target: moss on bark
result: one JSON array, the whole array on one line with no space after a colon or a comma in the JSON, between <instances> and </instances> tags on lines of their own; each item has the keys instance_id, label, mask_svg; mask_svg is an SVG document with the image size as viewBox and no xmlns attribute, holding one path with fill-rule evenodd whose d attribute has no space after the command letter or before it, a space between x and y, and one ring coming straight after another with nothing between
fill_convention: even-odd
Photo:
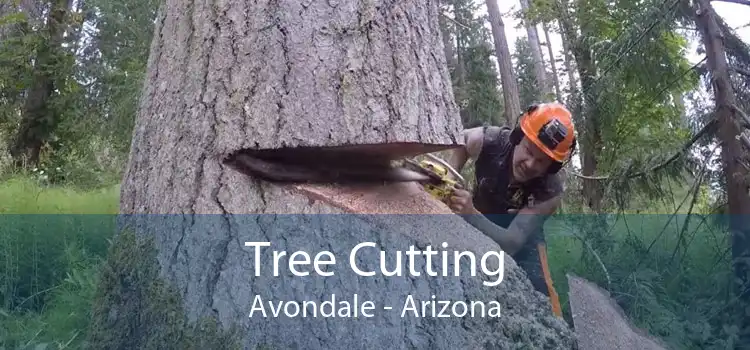
<instances>
[{"instance_id":1,"label":"moss on bark","mask_svg":"<svg viewBox=\"0 0 750 350\"><path fill-rule=\"evenodd\" d=\"M91 324L88 342L89 347L97 349L240 349L236 328L225 330L211 317L204 318L195 323L190 323L185 314L180 294L176 290L160 277L155 247L151 238L137 238L135 234L129 231L125 231L116 237L110 249L107 261L102 266L99 283L93 303Z\"/></svg>"}]
</instances>

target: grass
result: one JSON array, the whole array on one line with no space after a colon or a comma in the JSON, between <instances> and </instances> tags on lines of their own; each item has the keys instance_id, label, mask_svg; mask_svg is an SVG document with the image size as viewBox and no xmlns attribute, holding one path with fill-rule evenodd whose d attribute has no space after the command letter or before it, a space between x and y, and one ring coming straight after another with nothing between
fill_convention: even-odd
<instances>
[{"instance_id":1,"label":"grass","mask_svg":"<svg viewBox=\"0 0 750 350\"><path fill-rule=\"evenodd\" d=\"M10 179L0 184L0 212L6 215L0 216L0 309L0 349L42 349L81 348L90 317L90 305L96 285L96 268L106 254L108 241L113 231L113 216L109 215L117 212L119 190L117 186L93 191L83 192L62 188L52 188L40 186L32 180L18 177ZM94 214L70 216L64 214Z\"/></svg>"},{"instance_id":2,"label":"grass","mask_svg":"<svg viewBox=\"0 0 750 350\"><path fill-rule=\"evenodd\" d=\"M736 327L729 311L735 308L728 287L730 272L725 249L728 244L719 229L695 215L684 231L685 215L677 216L668 221L669 215L630 215L611 219L608 233L600 236L610 239L596 243L591 240L592 234L580 228L589 226L592 216L561 215L549 222L547 230L548 252L554 280L566 313L568 311L565 273L571 272L607 287L637 325L660 337L677 349L716 349L728 347L736 338ZM97 268L107 253L108 241L114 229L113 214L117 212L119 186L87 191L41 186L31 180L19 177L0 183L0 212L4 213L0 229L0 349L59 349L84 347L91 316L91 302L98 279ZM603 262L583 258L594 249ZM581 242L583 237L594 244L588 247ZM90 214L72 216L62 214Z\"/></svg>"}]
</instances>

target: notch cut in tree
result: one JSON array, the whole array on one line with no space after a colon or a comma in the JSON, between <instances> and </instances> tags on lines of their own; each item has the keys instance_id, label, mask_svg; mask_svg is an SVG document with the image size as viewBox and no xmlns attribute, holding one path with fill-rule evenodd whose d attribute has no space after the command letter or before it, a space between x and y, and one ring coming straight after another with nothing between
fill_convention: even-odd
<instances>
[{"instance_id":1,"label":"notch cut in tree","mask_svg":"<svg viewBox=\"0 0 750 350\"><path fill-rule=\"evenodd\" d=\"M121 214L186 214L190 217L124 215L137 237L152 237L160 276L177 296L188 321L215 318L224 327L239 326L243 348L264 344L282 348L338 348L395 346L425 348L514 347L521 343L537 347L572 348L573 338L563 321L553 316L549 302L533 288L521 269L507 256L504 261L504 280L500 286L486 287L464 267L459 278L426 277L425 265L416 265L423 277L363 277L342 266L332 277L253 274L254 256L244 241L267 241L275 245L263 253L262 262L272 263L271 249L335 252L338 265L347 265L347 252L360 242L376 242L387 251L446 244L453 249L481 253L501 249L413 182L361 186L276 184L235 171L224 161L236 154L263 155L264 159L326 159L336 151L343 151L347 160L352 155L387 160L459 146L460 118L454 101L440 35L437 2L383 0L326 2L296 1L253 2L230 0L210 4L194 0L167 0L159 15L150 54L145 86L121 193ZM161 346L169 339L148 337L161 321L139 311L142 305L151 305L147 281L116 281L103 290L96 304L92 342L107 348ZM257 295L269 301L328 299L331 294L348 299L354 294L376 302L380 310L374 318L351 319L247 317ZM444 319L399 317L400 301L410 294L421 300L439 299L493 301L501 303L502 317ZM367 249L360 262L370 270L378 267L378 250ZM416 214L431 216L368 216L364 214ZM141 273L123 273L114 268L114 276L145 276ZM391 313L380 312L385 302L395 308ZM332 213L365 215L314 215Z\"/></svg>"}]
</instances>

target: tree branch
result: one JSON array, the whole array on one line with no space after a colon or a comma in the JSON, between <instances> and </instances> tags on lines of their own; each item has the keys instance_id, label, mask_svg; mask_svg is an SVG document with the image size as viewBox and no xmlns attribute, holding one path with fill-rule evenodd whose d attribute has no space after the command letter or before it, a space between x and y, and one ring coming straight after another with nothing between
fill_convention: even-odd
<instances>
[{"instance_id":1,"label":"tree branch","mask_svg":"<svg viewBox=\"0 0 750 350\"><path fill-rule=\"evenodd\" d=\"M471 28L464 24L459 22L447 15L443 12L440 12L440 15L454 23L466 29L471 29Z\"/></svg>"},{"instance_id":2,"label":"tree branch","mask_svg":"<svg viewBox=\"0 0 750 350\"><path fill-rule=\"evenodd\" d=\"M739 114L742 124L742 126L746 128L750 128L750 117L749 117L736 105L732 105L731 108L738 114Z\"/></svg>"},{"instance_id":3,"label":"tree branch","mask_svg":"<svg viewBox=\"0 0 750 350\"><path fill-rule=\"evenodd\" d=\"M667 160L654 166L647 170L638 172L627 176L628 179L644 176L648 173L656 171L666 166L677 159L681 154L685 152L697 141L717 124L716 119L713 119L708 123L691 138L680 150L676 152ZM611 176L589 176L571 172L571 174L582 179L591 180L607 180L611 178Z\"/></svg>"},{"instance_id":4,"label":"tree branch","mask_svg":"<svg viewBox=\"0 0 750 350\"><path fill-rule=\"evenodd\" d=\"M731 67L729 68L739 74L743 75L749 78L750 78L750 71L740 68L735 67Z\"/></svg>"},{"instance_id":5,"label":"tree branch","mask_svg":"<svg viewBox=\"0 0 750 350\"><path fill-rule=\"evenodd\" d=\"M715 2L716 1L723 2L734 3L743 5L750 6L750 0L711 0Z\"/></svg>"}]
</instances>

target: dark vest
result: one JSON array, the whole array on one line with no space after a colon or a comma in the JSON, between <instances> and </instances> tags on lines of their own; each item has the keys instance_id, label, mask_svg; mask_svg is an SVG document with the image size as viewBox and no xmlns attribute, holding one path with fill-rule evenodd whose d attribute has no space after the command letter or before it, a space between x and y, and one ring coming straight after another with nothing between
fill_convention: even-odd
<instances>
[{"instance_id":1,"label":"dark vest","mask_svg":"<svg viewBox=\"0 0 750 350\"><path fill-rule=\"evenodd\" d=\"M473 200L475 208L485 215L490 221L502 227L507 228L516 214L508 214L508 209L521 209L529 204L529 200L534 188L544 188L546 177L538 178L522 185L509 185L512 177L512 156L515 145L510 142L510 128L506 127L489 126L484 128L484 139L481 151L475 163L475 175L476 183ZM536 244L544 240L540 229L540 232L532 236L514 257L518 259L535 251Z\"/></svg>"}]
</instances>

